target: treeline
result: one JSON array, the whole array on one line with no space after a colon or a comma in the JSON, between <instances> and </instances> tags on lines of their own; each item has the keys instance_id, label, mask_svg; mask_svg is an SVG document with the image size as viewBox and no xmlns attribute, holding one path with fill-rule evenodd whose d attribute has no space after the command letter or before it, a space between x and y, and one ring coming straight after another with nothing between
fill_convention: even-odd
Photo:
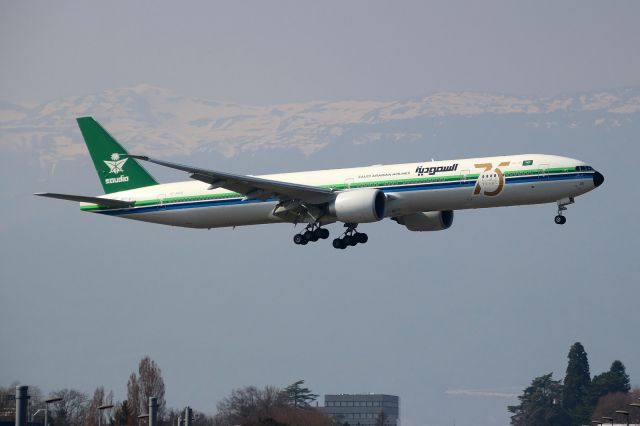
<instances>
[{"instance_id":1,"label":"treeline","mask_svg":"<svg viewBox=\"0 0 640 426\"><path fill-rule=\"evenodd\" d=\"M587 354L582 344L577 342L570 348L566 373L563 380L554 380L551 373L536 377L518 398L521 404L507 407L512 414L511 424L515 426L578 426L591 423L592 419L599 420L604 416L617 418L621 422L626 419L615 413L616 410L629 411L631 422L640 422L640 411L628 405L633 402L639 403L640 389L630 390L630 379L622 362L615 359L608 371L591 377Z\"/></svg>"},{"instance_id":2,"label":"treeline","mask_svg":"<svg viewBox=\"0 0 640 426\"><path fill-rule=\"evenodd\" d=\"M138 372L132 372L127 383L127 398L122 401L115 401L113 391L106 392L103 386L99 386L91 395L75 389L60 389L46 395L36 386L29 385L29 411L31 415L44 408L46 399L61 397L61 401L49 404L49 426L98 426L100 416L100 424L112 426L139 425L138 415L148 414L148 398L152 396L157 397L158 407L158 425L163 426L176 425L178 417L184 417L184 409L167 408L165 398L165 386L159 366L147 356L139 362ZM251 386L234 390L217 404L217 414L210 415L194 410L192 420L194 426L333 426L337 424L322 411L311 405L319 397L304 386L304 381L300 380L282 389L270 385L261 389ZM13 420L15 415L15 402L6 396L15 394L17 382L7 387L0 387L0 420ZM113 409L99 411L98 407L114 404ZM34 421L43 421L41 417ZM38 416L44 415L41 411Z\"/></svg>"}]
</instances>

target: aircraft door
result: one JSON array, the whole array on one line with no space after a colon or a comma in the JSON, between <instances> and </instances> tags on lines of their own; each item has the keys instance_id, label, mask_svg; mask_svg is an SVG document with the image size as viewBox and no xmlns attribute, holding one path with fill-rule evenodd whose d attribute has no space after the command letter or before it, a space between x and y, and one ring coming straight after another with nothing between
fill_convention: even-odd
<instances>
[{"instance_id":1,"label":"aircraft door","mask_svg":"<svg viewBox=\"0 0 640 426\"><path fill-rule=\"evenodd\" d=\"M470 182L470 169L460 170L461 180L461 186L464 190L459 193L464 194L463 206L468 206L471 204L472 200L473 189L475 185L475 181L471 180Z\"/></svg>"},{"instance_id":2,"label":"aircraft door","mask_svg":"<svg viewBox=\"0 0 640 426\"><path fill-rule=\"evenodd\" d=\"M346 178L344 184L345 182L345 187L346 189L350 189L354 182L354 178Z\"/></svg>"},{"instance_id":3,"label":"aircraft door","mask_svg":"<svg viewBox=\"0 0 640 426\"><path fill-rule=\"evenodd\" d=\"M538 179L541 183L542 182L546 181L548 176L546 171L549 167L549 164L545 164L539 164L538 170L539 168Z\"/></svg>"}]
</instances>

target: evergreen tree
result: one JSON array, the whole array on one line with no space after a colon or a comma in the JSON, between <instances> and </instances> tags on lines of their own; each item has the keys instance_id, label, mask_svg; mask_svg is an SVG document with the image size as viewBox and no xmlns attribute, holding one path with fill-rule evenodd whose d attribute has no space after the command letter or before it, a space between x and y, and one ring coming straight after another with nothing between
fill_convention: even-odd
<instances>
[{"instance_id":1,"label":"evergreen tree","mask_svg":"<svg viewBox=\"0 0 640 426\"><path fill-rule=\"evenodd\" d=\"M563 387L560 381L552 380L552 373L535 378L530 386L524 390L523 395L519 396L520 404L516 406L509 406L508 411L515 414L511 417L511 424L515 426L567 426L571 424L571 418L561 404L561 400L563 392Z\"/></svg>"},{"instance_id":2,"label":"evergreen tree","mask_svg":"<svg viewBox=\"0 0 640 426\"><path fill-rule=\"evenodd\" d=\"M300 407L305 408L310 407L310 403L316 400L319 395L313 393L307 388L301 386L304 384L304 380L299 380L285 388L284 392L287 398L291 405L295 407Z\"/></svg>"},{"instance_id":3,"label":"evergreen tree","mask_svg":"<svg viewBox=\"0 0 640 426\"><path fill-rule=\"evenodd\" d=\"M563 405L565 409L572 417L572 424L577 425L588 423L591 408L589 394L591 382L588 359L586 352L580 342L577 342L572 345L568 355L568 363L563 388Z\"/></svg>"},{"instance_id":4,"label":"evergreen tree","mask_svg":"<svg viewBox=\"0 0 640 426\"><path fill-rule=\"evenodd\" d=\"M116 405L114 417L116 424L121 425L129 425L129 419L131 416L131 414L127 399Z\"/></svg>"},{"instance_id":5,"label":"evergreen tree","mask_svg":"<svg viewBox=\"0 0 640 426\"><path fill-rule=\"evenodd\" d=\"M608 373L609 373L610 388L609 392L621 392L628 393L630 390L630 381L629 377L626 372L626 368L622 362L616 359L612 364Z\"/></svg>"},{"instance_id":6,"label":"evergreen tree","mask_svg":"<svg viewBox=\"0 0 640 426\"><path fill-rule=\"evenodd\" d=\"M599 398L608 394L618 392L628 393L630 389L629 377L626 373L625 365L621 361L617 360L612 363L609 371L594 376L591 387L589 400L591 408L594 408L598 402Z\"/></svg>"}]
</instances>

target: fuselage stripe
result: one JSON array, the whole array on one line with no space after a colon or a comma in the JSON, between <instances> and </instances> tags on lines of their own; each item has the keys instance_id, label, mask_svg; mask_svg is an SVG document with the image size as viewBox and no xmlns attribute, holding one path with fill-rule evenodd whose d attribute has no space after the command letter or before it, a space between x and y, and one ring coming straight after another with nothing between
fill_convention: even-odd
<instances>
[{"instance_id":1,"label":"fuselage stripe","mask_svg":"<svg viewBox=\"0 0 640 426\"><path fill-rule=\"evenodd\" d=\"M265 200L244 200L242 197L241 197L214 200L190 201L184 201L146 206L121 209L102 209L90 210L98 213L115 216L173 210L230 205L247 204L267 202L277 202L279 199L273 198ZM381 190L386 193L443 189L467 187L475 186L477 178L452 181L424 183L414 184L373 187ZM535 182L539 183L551 181L556 181L578 179L592 179L593 173L577 172L571 173L563 173L543 174L523 176L505 176L505 183L509 185Z\"/></svg>"}]
</instances>

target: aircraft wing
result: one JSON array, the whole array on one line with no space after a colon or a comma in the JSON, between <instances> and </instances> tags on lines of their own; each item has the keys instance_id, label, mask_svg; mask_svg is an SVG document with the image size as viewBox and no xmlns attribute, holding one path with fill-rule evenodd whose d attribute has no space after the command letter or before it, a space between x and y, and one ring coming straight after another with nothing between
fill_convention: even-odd
<instances>
[{"instance_id":1,"label":"aircraft wing","mask_svg":"<svg viewBox=\"0 0 640 426\"><path fill-rule=\"evenodd\" d=\"M133 203L119 200L105 198L85 196L77 195L73 195L54 193L35 193L34 195L60 199L71 201L91 203L107 207L122 208L129 207L133 205Z\"/></svg>"},{"instance_id":2,"label":"aircraft wing","mask_svg":"<svg viewBox=\"0 0 640 426\"><path fill-rule=\"evenodd\" d=\"M190 173L192 178L210 184L210 189L222 188L242 194L248 199L266 199L274 197L282 201L295 200L313 204L321 204L334 200L336 194L332 189L287 182L277 181L245 175L241 175L198 168L155 159L145 156L129 155L129 157L184 171Z\"/></svg>"}]
</instances>

